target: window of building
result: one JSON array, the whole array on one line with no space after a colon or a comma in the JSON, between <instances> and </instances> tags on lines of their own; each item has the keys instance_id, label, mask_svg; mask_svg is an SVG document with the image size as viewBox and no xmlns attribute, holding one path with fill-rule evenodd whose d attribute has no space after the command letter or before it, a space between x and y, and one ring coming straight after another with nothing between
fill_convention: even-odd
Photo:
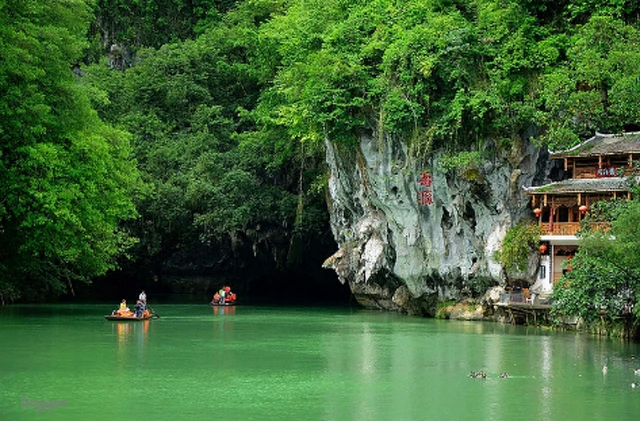
<instances>
[{"instance_id":1,"label":"window of building","mask_svg":"<svg viewBox=\"0 0 640 421\"><path fill-rule=\"evenodd\" d=\"M557 208L557 222L569 222L569 209L565 206L561 206Z\"/></svg>"}]
</instances>

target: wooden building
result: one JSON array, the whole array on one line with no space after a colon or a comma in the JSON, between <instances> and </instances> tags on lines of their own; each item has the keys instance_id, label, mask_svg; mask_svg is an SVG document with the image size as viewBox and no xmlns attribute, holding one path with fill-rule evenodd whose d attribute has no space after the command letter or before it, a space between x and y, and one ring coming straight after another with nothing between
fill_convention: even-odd
<instances>
[{"instance_id":1,"label":"wooden building","mask_svg":"<svg viewBox=\"0 0 640 421\"><path fill-rule=\"evenodd\" d=\"M579 245L576 234L580 227L580 222L593 203L616 198L630 198L629 186L626 177L631 174L634 168L634 159L640 159L640 132L612 135L598 134L583 143L566 151L550 153L550 159L557 161L550 177L552 182L545 185L525 188L525 192L531 196L531 206L539 224L543 230L540 249L542 256L537 280L531 289L542 292L549 292L566 269L565 260L571 259Z\"/></svg>"}]
</instances>

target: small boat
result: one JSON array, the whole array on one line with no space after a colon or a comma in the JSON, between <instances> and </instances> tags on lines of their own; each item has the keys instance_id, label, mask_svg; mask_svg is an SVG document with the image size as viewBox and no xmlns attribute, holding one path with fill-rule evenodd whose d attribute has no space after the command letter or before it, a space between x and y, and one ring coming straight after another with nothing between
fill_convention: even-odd
<instances>
[{"instance_id":1,"label":"small boat","mask_svg":"<svg viewBox=\"0 0 640 421\"><path fill-rule=\"evenodd\" d=\"M212 306L219 306L223 307L230 306L235 306L236 304L236 302L234 301L232 302L227 302L223 303L215 302L210 302L209 304Z\"/></svg>"},{"instance_id":2,"label":"small boat","mask_svg":"<svg viewBox=\"0 0 640 421\"><path fill-rule=\"evenodd\" d=\"M104 315L105 319L113 321L140 321L147 320L152 318L156 315L152 313L149 314L141 317L126 316L110 315Z\"/></svg>"},{"instance_id":3,"label":"small boat","mask_svg":"<svg viewBox=\"0 0 640 421\"><path fill-rule=\"evenodd\" d=\"M230 286L225 286L224 288L214 294L212 300L209 304L212 306L235 306L237 297L235 293L231 292ZM219 301L225 301L222 303Z\"/></svg>"}]
</instances>

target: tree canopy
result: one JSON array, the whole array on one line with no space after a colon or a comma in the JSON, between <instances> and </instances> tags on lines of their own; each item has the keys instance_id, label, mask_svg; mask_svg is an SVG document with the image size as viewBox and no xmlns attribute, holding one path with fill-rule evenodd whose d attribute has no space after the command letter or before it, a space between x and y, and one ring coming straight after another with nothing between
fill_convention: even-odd
<instances>
[{"instance_id":1,"label":"tree canopy","mask_svg":"<svg viewBox=\"0 0 640 421\"><path fill-rule=\"evenodd\" d=\"M121 222L137 215L131 197L142 188L135 162L132 158L128 134L102 122L92 108L85 91L72 71L72 66L81 56L86 43L85 35L91 16L88 4L80 0L42 2L34 0L10 0L0 2L0 82L0 289L3 300L11 300L25 294L31 299L45 295L56 296L76 279L87 280L114 267L115 258L125 250L132 240L120 226Z\"/></svg>"},{"instance_id":2,"label":"tree canopy","mask_svg":"<svg viewBox=\"0 0 640 421\"><path fill-rule=\"evenodd\" d=\"M271 108L275 116L299 138L317 138L327 133L334 141L355 136L364 128L374 127L421 142L427 151L444 147L462 150L505 139L509 142L522 137L527 132L536 133L541 145L559 148L571 146L595 130L616 131L635 126L638 120L636 84L639 59L632 2L621 2L619 7L595 5L587 12L585 2L536 3L532 2L482 0L471 2L424 0L393 2L386 0L348 2L330 0L291 2L286 14L274 17L260 31L275 42L283 60L273 87L281 99L281 106Z\"/></svg>"}]
</instances>

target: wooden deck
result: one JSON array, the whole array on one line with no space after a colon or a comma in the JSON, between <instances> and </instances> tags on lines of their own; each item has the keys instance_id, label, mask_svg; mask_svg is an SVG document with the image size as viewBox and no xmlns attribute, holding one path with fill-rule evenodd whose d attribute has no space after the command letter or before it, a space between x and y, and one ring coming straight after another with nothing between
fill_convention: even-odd
<instances>
[{"instance_id":1,"label":"wooden deck","mask_svg":"<svg viewBox=\"0 0 640 421\"><path fill-rule=\"evenodd\" d=\"M552 306L547 304L513 303L505 303L499 302L494 305L498 307L503 308L508 316L507 322L516 325L519 321L523 322L521 324L530 325L532 320L534 326L538 324L538 319L542 322L548 322L548 316Z\"/></svg>"}]
</instances>

